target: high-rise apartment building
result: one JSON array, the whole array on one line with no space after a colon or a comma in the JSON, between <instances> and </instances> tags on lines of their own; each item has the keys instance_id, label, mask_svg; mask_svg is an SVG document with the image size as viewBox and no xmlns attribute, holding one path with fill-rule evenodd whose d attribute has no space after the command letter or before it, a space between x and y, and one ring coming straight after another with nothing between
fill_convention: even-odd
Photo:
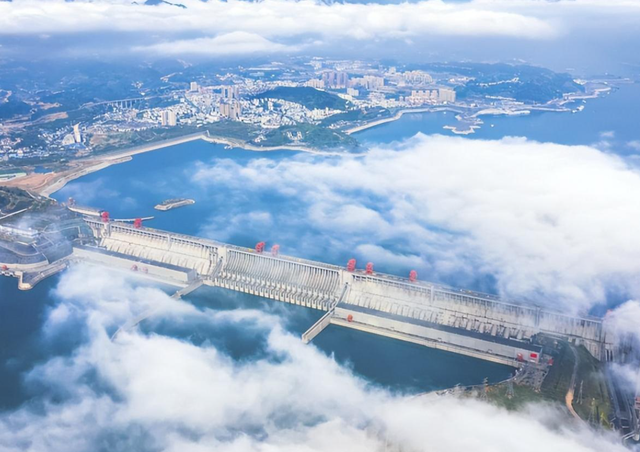
<instances>
[{"instance_id":1,"label":"high-rise apartment building","mask_svg":"<svg viewBox=\"0 0 640 452\"><path fill-rule=\"evenodd\" d=\"M438 91L438 101L442 103L454 103L456 99L456 94L455 90L447 88L440 88Z\"/></svg>"},{"instance_id":2,"label":"high-rise apartment building","mask_svg":"<svg viewBox=\"0 0 640 452\"><path fill-rule=\"evenodd\" d=\"M325 87L325 83L323 80L317 79L312 79L305 82L305 86L310 87L317 89L324 89Z\"/></svg>"},{"instance_id":3,"label":"high-rise apartment building","mask_svg":"<svg viewBox=\"0 0 640 452\"><path fill-rule=\"evenodd\" d=\"M239 103L235 101L229 102L221 102L219 106L219 111L221 116L233 120L238 120L240 116L241 112L241 107Z\"/></svg>"},{"instance_id":4,"label":"high-rise apartment building","mask_svg":"<svg viewBox=\"0 0 640 452\"><path fill-rule=\"evenodd\" d=\"M432 77L428 73L418 70L413 71L408 71L404 72L402 76L405 83L410 85L414 85L427 84L433 83Z\"/></svg>"},{"instance_id":5,"label":"high-rise apartment building","mask_svg":"<svg viewBox=\"0 0 640 452\"><path fill-rule=\"evenodd\" d=\"M176 126L177 124L177 116L175 112L171 110L164 110L161 114L161 124L164 126Z\"/></svg>"},{"instance_id":6,"label":"high-rise apartment building","mask_svg":"<svg viewBox=\"0 0 640 452\"><path fill-rule=\"evenodd\" d=\"M229 85L227 86L223 86L221 92L223 99L227 100L231 100L238 99L239 97L239 91L237 86L233 85Z\"/></svg>"},{"instance_id":7,"label":"high-rise apartment building","mask_svg":"<svg viewBox=\"0 0 640 452\"><path fill-rule=\"evenodd\" d=\"M345 72L331 71L327 71L322 74L322 80L326 87L335 88L344 88L348 87L349 83L349 75Z\"/></svg>"}]
</instances>

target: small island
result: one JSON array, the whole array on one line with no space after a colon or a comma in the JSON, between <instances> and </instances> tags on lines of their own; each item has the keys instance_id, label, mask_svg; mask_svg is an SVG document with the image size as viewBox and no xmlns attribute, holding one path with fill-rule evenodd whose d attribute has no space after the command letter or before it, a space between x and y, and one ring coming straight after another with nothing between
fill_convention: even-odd
<instances>
[{"instance_id":1,"label":"small island","mask_svg":"<svg viewBox=\"0 0 640 452\"><path fill-rule=\"evenodd\" d=\"M177 199L172 199L166 200L158 204L154 207L156 210L165 211L184 206L194 204L196 203L193 199L181 198Z\"/></svg>"}]
</instances>

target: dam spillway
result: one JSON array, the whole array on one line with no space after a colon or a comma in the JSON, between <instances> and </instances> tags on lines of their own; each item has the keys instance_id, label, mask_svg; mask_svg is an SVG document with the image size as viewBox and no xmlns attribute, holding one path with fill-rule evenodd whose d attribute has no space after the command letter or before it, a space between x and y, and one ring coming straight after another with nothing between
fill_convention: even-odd
<instances>
[{"instance_id":1,"label":"dam spillway","mask_svg":"<svg viewBox=\"0 0 640 452\"><path fill-rule=\"evenodd\" d=\"M149 273L185 286L199 278L205 284L330 312L331 316L321 325L336 324L511 365L518 359L538 356L537 351L530 346L533 338L541 333L582 345L595 357L601 360L612 360L613 348L607 337L602 319L572 316L535 307L505 301L494 296L377 273L369 274L363 271L349 271L343 267L281 255L273 255L197 237L85 217L85 221L93 233L97 246L74 251L79 257L95 261L120 259L127 263L141 262Z\"/></svg>"}]
</instances>

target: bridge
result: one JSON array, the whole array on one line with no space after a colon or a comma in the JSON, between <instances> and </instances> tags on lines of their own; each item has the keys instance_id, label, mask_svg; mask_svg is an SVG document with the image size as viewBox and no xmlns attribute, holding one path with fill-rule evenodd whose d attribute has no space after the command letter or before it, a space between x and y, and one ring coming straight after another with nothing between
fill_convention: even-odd
<instances>
[{"instance_id":1,"label":"bridge","mask_svg":"<svg viewBox=\"0 0 640 452\"><path fill-rule=\"evenodd\" d=\"M602 319L585 316L576 316L503 300L497 297L416 280L415 275L409 279L373 272L372 268L362 271L278 254L277 246L269 254L261 243L256 249L248 249L211 240L86 216L84 220L91 230L97 246L76 246L73 253L76 258L140 272L151 278L181 286L192 286L195 282L325 311L326 315L302 336L307 343L330 324L351 328L517 367L522 361L537 362L542 349L531 340L541 333L583 345L598 360L612 361L614 348L605 330Z\"/></svg>"}]
</instances>

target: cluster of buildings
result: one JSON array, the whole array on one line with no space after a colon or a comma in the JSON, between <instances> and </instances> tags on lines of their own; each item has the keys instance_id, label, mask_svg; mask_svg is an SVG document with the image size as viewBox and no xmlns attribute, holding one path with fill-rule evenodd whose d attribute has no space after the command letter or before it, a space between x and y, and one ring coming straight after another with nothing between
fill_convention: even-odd
<instances>
[{"instance_id":1,"label":"cluster of buildings","mask_svg":"<svg viewBox=\"0 0 640 452\"><path fill-rule=\"evenodd\" d=\"M337 109L307 107L302 100L255 97L278 87L308 87L327 92L347 100L347 109L362 110L379 107L389 109L456 103L456 92L446 78L435 79L431 74L420 70L399 71L396 67L382 67L359 61L331 61L315 58L308 63L309 70L293 69L280 63L274 63L261 67L205 76L188 83L188 87L166 89L154 97L162 98L162 102L151 102L126 99L111 101L89 121L83 119L81 124L66 124L56 130L42 130L39 137L45 144L37 148L18 148L18 142L0 134L0 159L19 158L30 155L41 157L58 153L78 156L91 152L92 148L121 134L140 132L150 129L189 126L200 126L225 120L238 121L269 129L301 123L317 124L329 117L345 111ZM170 75L162 79L169 83Z\"/></svg>"},{"instance_id":2,"label":"cluster of buildings","mask_svg":"<svg viewBox=\"0 0 640 452\"><path fill-rule=\"evenodd\" d=\"M391 67L386 72L376 71L372 73L350 73L346 71L326 70L319 71L319 78L312 78L303 82L302 86L310 87L320 90L340 91L345 90L346 94L352 98L357 98L366 93L385 93L384 99L394 99L400 102L407 98L408 106L419 105L426 103L454 103L456 99L455 90L450 88L437 86L431 75L423 71L417 70L398 72L395 67ZM414 90L409 95L402 95L402 91L411 88L431 88ZM418 100L425 100L419 104Z\"/></svg>"},{"instance_id":3,"label":"cluster of buildings","mask_svg":"<svg viewBox=\"0 0 640 452\"><path fill-rule=\"evenodd\" d=\"M18 158L24 155L24 150L20 145L21 139L16 138L16 139L8 137L0 137L0 161L7 161L11 158Z\"/></svg>"},{"instance_id":4,"label":"cluster of buildings","mask_svg":"<svg viewBox=\"0 0 640 452\"><path fill-rule=\"evenodd\" d=\"M450 104L455 102L456 96L455 90L447 88L437 88L439 89L412 90L410 96L405 97L405 100L408 106L419 106L429 104Z\"/></svg>"}]
</instances>

